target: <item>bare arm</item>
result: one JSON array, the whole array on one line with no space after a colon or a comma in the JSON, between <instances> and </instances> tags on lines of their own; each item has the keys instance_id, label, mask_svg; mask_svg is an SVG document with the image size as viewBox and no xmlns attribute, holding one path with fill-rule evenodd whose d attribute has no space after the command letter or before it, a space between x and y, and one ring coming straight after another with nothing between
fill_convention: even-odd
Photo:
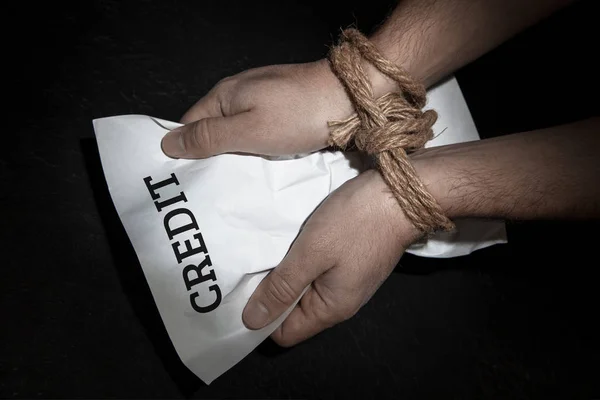
<instances>
[{"instance_id":1,"label":"bare arm","mask_svg":"<svg viewBox=\"0 0 600 400\"><path fill-rule=\"evenodd\" d=\"M276 319L300 297L300 302L273 335L277 342L286 346L293 345L351 316L370 298L397 263L403 252L420 234L408 220L378 172L370 170L347 182L330 195L309 218L284 259L260 284L252 296L243 314L244 323L251 329L260 329ZM423 150L411 156L418 174L449 217L558 218L600 216L597 153L600 124L598 118L577 124L496 139ZM169 133L163 141L163 150L172 157L199 158L235 151L272 155L305 153L326 147L329 136L327 121L342 119L351 114L352 106L343 88L324 60L313 63L266 67L247 71L222 81L185 114L182 120L186 125ZM383 54L429 86L566 4L571 0L404 0L382 27L371 39ZM385 78L368 68L376 97L394 89Z\"/></svg>"},{"instance_id":2,"label":"bare arm","mask_svg":"<svg viewBox=\"0 0 600 400\"><path fill-rule=\"evenodd\" d=\"M371 38L380 51L389 59L408 70L412 76L429 86L486 53L526 28L535 24L559 9L573 2L573 0L405 0L400 2L391 15ZM369 70L378 95L388 90L391 84L376 73L374 69Z\"/></svg>"},{"instance_id":3,"label":"bare arm","mask_svg":"<svg viewBox=\"0 0 600 400\"><path fill-rule=\"evenodd\" d=\"M261 283L253 295L243 315L244 322L252 329L260 328L280 315L299 297L305 287L309 287L298 305L274 333L273 338L282 345L290 346L352 316L372 295L391 272L403 253L420 235L416 228L410 223L378 172L370 170L344 184L322 203L305 225L283 261ZM600 149L600 117L572 124L494 139L421 150L412 157L415 168L425 184L450 217L496 217L513 219L600 218L600 165L597 154Z\"/></svg>"},{"instance_id":4,"label":"bare arm","mask_svg":"<svg viewBox=\"0 0 600 400\"><path fill-rule=\"evenodd\" d=\"M530 132L516 134L485 140L422 150L412 156L414 165L425 184L450 217L493 217L511 219L567 219L600 218L600 117L579 122Z\"/></svg>"}]
</instances>

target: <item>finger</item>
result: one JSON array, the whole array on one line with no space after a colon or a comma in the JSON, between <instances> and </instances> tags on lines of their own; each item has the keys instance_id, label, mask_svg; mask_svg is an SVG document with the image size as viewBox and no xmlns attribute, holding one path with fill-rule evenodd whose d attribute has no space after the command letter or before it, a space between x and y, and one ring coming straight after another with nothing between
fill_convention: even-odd
<instances>
[{"instance_id":1,"label":"finger","mask_svg":"<svg viewBox=\"0 0 600 400\"><path fill-rule=\"evenodd\" d=\"M227 117L215 117L205 118L180 127L167 133L162 140L162 148L165 154L173 158L204 158L228 152L247 151L254 146L252 142L253 136L253 116L249 111Z\"/></svg>"},{"instance_id":2,"label":"finger","mask_svg":"<svg viewBox=\"0 0 600 400\"><path fill-rule=\"evenodd\" d=\"M298 299L305 288L311 284L314 280L331 266L328 259L322 252L313 250L302 244L302 233L282 262L264 278L251 297L243 312L243 322L250 329L260 329L272 322L292 306Z\"/></svg>"},{"instance_id":3,"label":"finger","mask_svg":"<svg viewBox=\"0 0 600 400\"><path fill-rule=\"evenodd\" d=\"M301 342L338 323L350 317L352 313L343 311L327 303L324 296L319 292L318 284L309 289L304 295L299 303L281 325L275 330L271 336L273 340L281 346L285 347L289 347Z\"/></svg>"},{"instance_id":4,"label":"finger","mask_svg":"<svg viewBox=\"0 0 600 400\"><path fill-rule=\"evenodd\" d=\"M216 94L212 91L196 102L183 116L180 121L182 124L188 124L201 119L215 117L223 117L222 108Z\"/></svg>"}]
</instances>

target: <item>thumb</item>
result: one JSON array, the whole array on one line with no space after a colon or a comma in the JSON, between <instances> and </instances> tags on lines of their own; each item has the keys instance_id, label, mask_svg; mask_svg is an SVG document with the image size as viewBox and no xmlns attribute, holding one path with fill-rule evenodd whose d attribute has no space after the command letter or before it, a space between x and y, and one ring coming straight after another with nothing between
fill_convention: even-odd
<instances>
[{"instance_id":1,"label":"thumb","mask_svg":"<svg viewBox=\"0 0 600 400\"><path fill-rule=\"evenodd\" d=\"M326 257L320 257L321 252L311 251L308 247L295 243L281 263L267 275L259 285L251 297L243 312L243 322L250 329L261 329L275 320L291 307L301 295L304 289L309 285L319 276L330 267Z\"/></svg>"},{"instance_id":2,"label":"thumb","mask_svg":"<svg viewBox=\"0 0 600 400\"><path fill-rule=\"evenodd\" d=\"M250 147L252 141L249 135L249 129L252 125L251 115L248 111L231 116L225 117L212 117L201 119L172 130L163 137L161 145L164 153L169 157L189 159L200 158L206 158L211 156L228 152L245 151Z\"/></svg>"}]
</instances>

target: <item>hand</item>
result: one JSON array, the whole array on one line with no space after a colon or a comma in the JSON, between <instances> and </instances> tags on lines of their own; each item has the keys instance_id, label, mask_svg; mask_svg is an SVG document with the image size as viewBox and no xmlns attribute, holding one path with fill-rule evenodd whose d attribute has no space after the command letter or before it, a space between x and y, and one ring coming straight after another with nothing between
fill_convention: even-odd
<instances>
[{"instance_id":1,"label":"hand","mask_svg":"<svg viewBox=\"0 0 600 400\"><path fill-rule=\"evenodd\" d=\"M176 158L203 158L223 153L238 152L267 155L286 155L306 153L327 147L329 131L327 121L345 119L353 113L353 107L343 87L330 69L326 59L311 63L268 66L246 71L221 81L204 97L185 113L181 121L186 125L168 133L162 141L163 151L169 156ZM370 77L375 95L379 96L395 87L395 83L385 77L369 64L365 64L366 72Z\"/></svg>"},{"instance_id":2,"label":"hand","mask_svg":"<svg viewBox=\"0 0 600 400\"><path fill-rule=\"evenodd\" d=\"M331 71L326 62L322 61L311 63L269 66L246 71L221 81L183 116L181 122L188 125L167 134L163 141L163 150L168 156L180 158L202 158L228 152L239 152L268 155L281 155L307 153L327 147L328 133L327 121L331 119L344 118L352 113L352 106L343 88Z\"/></svg>"},{"instance_id":3,"label":"hand","mask_svg":"<svg viewBox=\"0 0 600 400\"><path fill-rule=\"evenodd\" d=\"M353 316L371 297L397 264L405 249L419 237L419 233L406 219L397 202L377 171L368 171L347 182L326 199L309 219L284 259L261 283L252 296L243 313L244 324L251 329L260 329L277 318L297 300L305 288L310 286L296 307L271 337L281 346L291 346L312 336L321 331Z\"/></svg>"}]
</instances>

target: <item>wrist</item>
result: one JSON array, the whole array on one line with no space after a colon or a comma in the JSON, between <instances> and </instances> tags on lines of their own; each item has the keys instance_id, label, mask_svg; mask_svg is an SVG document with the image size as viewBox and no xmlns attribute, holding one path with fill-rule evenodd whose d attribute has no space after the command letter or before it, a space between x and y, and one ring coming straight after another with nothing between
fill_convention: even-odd
<instances>
[{"instance_id":1,"label":"wrist","mask_svg":"<svg viewBox=\"0 0 600 400\"><path fill-rule=\"evenodd\" d=\"M456 171L455 164L450 158L444 156L443 152L439 152L435 149L424 149L415 153L410 156L410 160L418 176L428 192L431 194L441 207L444 214L451 219L467 216L466 204L461 197L460 192L465 190L468 185L467 177L461 178Z\"/></svg>"},{"instance_id":2,"label":"wrist","mask_svg":"<svg viewBox=\"0 0 600 400\"><path fill-rule=\"evenodd\" d=\"M374 66L366 60L363 60L362 63L363 68L371 84L373 93L373 97L376 99L388 93L393 92L398 90L398 86L397 83L382 73Z\"/></svg>"},{"instance_id":3,"label":"wrist","mask_svg":"<svg viewBox=\"0 0 600 400\"><path fill-rule=\"evenodd\" d=\"M409 38L419 38L421 35L407 34L402 35L398 32L388 33L389 29L384 28L369 38L382 55L391 62L402 68L416 81L421 83L427 88L435 83L434 74L425 65L423 57L427 52L414 50L422 47L410 42ZM385 82L389 85L391 82Z\"/></svg>"},{"instance_id":4,"label":"wrist","mask_svg":"<svg viewBox=\"0 0 600 400\"><path fill-rule=\"evenodd\" d=\"M370 169L360 174L360 179L364 179L364 183L368 188L372 201L370 205L371 209L383 208L386 215L385 219L389 224L390 234L394 235L397 239L399 244L405 249L422 238L424 234L412 224L402 209L400 205L378 171L374 169Z\"/></svg>"},{"instance_id":5,"label":"wrist","mask_svg":"<svg viewBox=\"0 0 600 400\"><path fill-rule=\"evenodd\" d=\"M423 68L417 68L411 58L406 57L399 63L398 49L389 46L389 40L382 38L381 34L377 34L369 39L381 55L389 61L395 64L406 71L411 78L418 82L422 83L427 87L428 83L421 72ZM397 83L381 72L372 64L365 59L361 59L361 65L372 88L373 97L376 99L388 93L397 91L399 89ZM336 82L331 86L338 90L343 88L331 70L328 59L322 59L316 62L317 65L327 70L326 74ZM408 54L411 52L406 51L403 53Z\"/></svg>"}]
</instances>

